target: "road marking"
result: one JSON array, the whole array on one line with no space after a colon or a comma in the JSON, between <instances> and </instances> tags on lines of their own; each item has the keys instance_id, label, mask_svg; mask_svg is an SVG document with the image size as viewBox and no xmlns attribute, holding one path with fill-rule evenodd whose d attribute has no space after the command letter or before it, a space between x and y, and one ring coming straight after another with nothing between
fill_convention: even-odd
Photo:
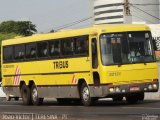
<instances>
[{"instance_id":1,"label":"road marking","mask_svg":"<svg viewBox=\"0 0 160 120\"><path fill-rule=\"evenodd\" d=\"M12 106L23 106L21 105L0 105L2 107L7 106L5 107Z\"/></svg>"},{"instance_id":2,"label":"road marking","mask_svg":"<svg viewBox=\"0 0 160 120\"><path fill-rule=\"evenodd\" d=\"M123 107L121 108L128 109L152 109L155 110L153 109L157 110L155 109L160 110L160 108L156 108L148 107Z\"/></svg>"},{"instance_id":3,"label":"road marking","mask_svg":"<svg viewBox=\"0 0 160 120\"><path fill-rule=\"evenodd\" d=\"M53 108L58 107L58 108L62 107L65 108L63 107L70 108L74 108L72 107L76 108L74 107L83 108L85 107L83 106L46 106L48 107L52 107L50 108L55 107Z\"/></svg>"}]
</instances>

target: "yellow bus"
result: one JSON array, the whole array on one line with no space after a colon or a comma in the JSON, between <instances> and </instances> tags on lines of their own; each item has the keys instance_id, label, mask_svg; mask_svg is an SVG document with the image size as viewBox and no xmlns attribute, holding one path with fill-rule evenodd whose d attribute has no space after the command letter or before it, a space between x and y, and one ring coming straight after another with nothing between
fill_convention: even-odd
<instances>
[{"instance_id":1,"label":"yellow bus","mask_svg":"<svg viewBox=\"0 0 160 120\"><path fill-rule=\"evenodd\" d=\"M28 37L17 38L3 41L1 51L2 77L3 89L6 94L11 94L18 97L22 97L24 105L38 105L42 104L44 98L56 98L59 103L68 102L79 100L83 105L87 106L92 104L100 98L113 98L114 101L122 101L125 96L127 102L134 103L144 100L144 92L157 92L159 87L158 76L158 67L156 62L150 29L144 25L127 25L123 24L111 25L104 24L102 25L97 25L87 28L61 31L54 33L35 35Z\"/></svg>"}]
</instances>

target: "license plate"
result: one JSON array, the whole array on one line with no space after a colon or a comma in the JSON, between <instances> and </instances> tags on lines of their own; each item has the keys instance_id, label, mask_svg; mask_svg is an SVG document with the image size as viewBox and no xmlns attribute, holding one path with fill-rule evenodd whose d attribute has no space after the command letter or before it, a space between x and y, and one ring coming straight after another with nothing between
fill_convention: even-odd
<instances>
[{"instance_id":1,"label":"license plate","mask_svg":"<svg viewBox=\"0 0 160 120\"><path fill-rule=\"evenodd\" d=\"M130 91L140 91L140 88L138 87L132 87L131 86Z\"/></svg>"}]
</instances>

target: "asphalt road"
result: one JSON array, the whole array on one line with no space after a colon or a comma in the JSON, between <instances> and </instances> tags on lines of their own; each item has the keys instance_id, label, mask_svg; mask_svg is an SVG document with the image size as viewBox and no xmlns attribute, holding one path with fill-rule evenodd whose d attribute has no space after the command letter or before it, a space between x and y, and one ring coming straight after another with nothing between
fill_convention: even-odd
<instances>
[{"instance_id":1,"label":"asphalt road","mask_svg":"<svg viewBox=\"0 0 160 120\"><path fill-rule=\"evenodd\" d=\"M57 104L57 102L53 100L45 100L43 105L39 106L25 106L23 105L21 100L19 101L13 101L15 100L10 101L0 100L0 119L5 120L10 120L14 119L19 120L66 120L160 120L160 101L158 100L146 100L143 102L136 104L132 105L125 102L126 101L120 102L113 102L110 100L102 100L96 103L94 106L86 107L79 105L61 105Z\"/></svg>"}]
</instances>

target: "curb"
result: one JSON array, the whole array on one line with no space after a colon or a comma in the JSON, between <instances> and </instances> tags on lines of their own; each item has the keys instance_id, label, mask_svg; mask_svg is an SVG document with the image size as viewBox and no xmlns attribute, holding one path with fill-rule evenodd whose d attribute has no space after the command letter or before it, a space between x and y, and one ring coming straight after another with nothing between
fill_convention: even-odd
<instances>
[{"instance_id":1,"label":"curb","mask_svg":"<svg viewBox=\"0 0 160 120\"><path fill-rule=\"evenodd\" d=\"M152 93L153 92L149 93L145 93L145 98L143 99L148 100L160 100L160 91L159 91L155 93L154 92Z\"/></svg>"}]
</instances>

